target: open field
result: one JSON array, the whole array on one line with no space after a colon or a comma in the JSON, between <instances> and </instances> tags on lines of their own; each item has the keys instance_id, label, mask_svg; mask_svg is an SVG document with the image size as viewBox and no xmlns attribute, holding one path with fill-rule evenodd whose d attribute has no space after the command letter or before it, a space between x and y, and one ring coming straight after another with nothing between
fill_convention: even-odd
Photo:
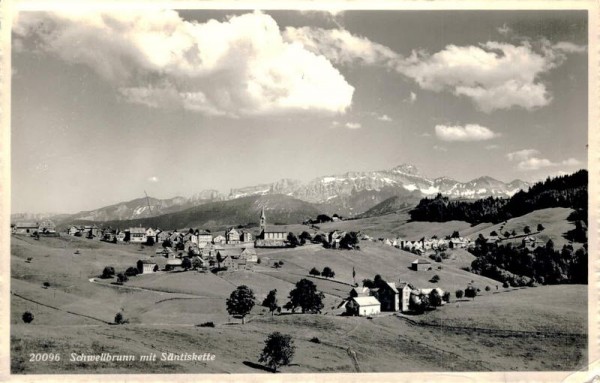
<instances>
[{"instance_id":1,"label":"open field","mask_svg":"<svg viewBox=\"0 0 600 383\"><path fill-rule=\"evenodd\" d=\"M586 363L586 286L547 286L524 289L495 289L496 281L469 273L452 263L432 263L434 270L417 272L407 269L415 255L376 243L362 242L360 251L329 250L316 246L277 250L258 249L259 256L285 261L281 270L259 265L252 271L227 272L217 275L192 271L133 276L123 287L96 279L105 265L113 265L119 272L135 264L142 254L151 255L155 249L102 243L74 238L33 238L13 236L11 264L11 353L13 373L108 373L112 372L165 373L264 373L256 363L266 336L275 330L291 334L297 347L293 365L284 368L283 372L424 371L506 370L564 370L578 368ZM433 287L428 281L435 273L440 276L440 288L453 292L473 281L483 292L473 301L454 302L424 315L404 318L383 314L372 319L338 316L342 309L335 309L351 288L353 266L357 281L379 274L391 281L405 280L419 287ZM329 266L336 272L335 280L311 278L325 295L325 306L322 315L286 314L272 317L265 308L256 306L243 324L227 315L224 301L237 285L245 284L252 288L259 303L270 289L278 289L279 304L283 305L295 282L306 277L311 268ZM155 362L70 362L70 353L98 354L103 352L140 356L151 353L211 352L217 356L214 362L159 361ZM29 363L29 354L38 352L61 352L61 362ZM122 312L131 323L119 326L110 324L117 312ZM23 324L20 314L29 310L36 316L32 324ZM197 324L214 321L216 328L200 328ZM348 349L356 353L357 363L349 356ZM310 342L311 337L318 337L321 343ZM46 281L51 282L48 289L41 285ZM514 334L515 328L527 331ZM559 337L543 334L562 333ZM483 291L488 284L493 291Z\"/></svg>"}]
</instances>

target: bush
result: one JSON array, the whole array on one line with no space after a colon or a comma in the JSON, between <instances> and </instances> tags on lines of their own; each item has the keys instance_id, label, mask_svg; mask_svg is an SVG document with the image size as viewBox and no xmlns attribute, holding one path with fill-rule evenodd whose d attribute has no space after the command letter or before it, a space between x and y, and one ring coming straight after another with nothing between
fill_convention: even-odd
<instances>
[{"instance_id":1,"label":"bush","mask_svg":"<svg viewBox=\"0 0 600 383\"><path fill-rule=\"evenodd\" d=\"M115 271L114 267L110 266L106 266L103 270L101 278L106 279L114 277L115 273Z\"/></svg>"},{"instance_id":2,"label":"bush","mask_svg":"<svg viewBox=\"0 0 600 383\"><path fill-rule=\"evenodd\" d=\"M320 344L321 342L318 337L314 337L310 339L310 343L311 342L315 343Z\"/></svg>"},{"instance_id":3,"label":"bush","mask_svg":"<svg viewBox=\"0 0 600 383\"><path fill-rule=\"evenodd\" d=\"M129 321L125 319L123 314L119 312L115 315L114 322L116 324L124 324L129 323Z\"/></svg>"},{"instance_id":4,"label":"bush","mask_svg":"<svg viewBox=\"0 0 600 383\"><path fill-rule=\"evenodd\" d=\"M442 262L442 257L440 255L436 255L435 258L435 262Z\"/></svg>"},{"instance_id":5,"label":"bush","mask_svg":"<svg viewBox=\"0 0 600 383\"><path fill-rule=\"evenodd\" d=\"M444 302L448 303L450 302L451 294L448 292L446 292L444 293L442 298Z\"/></svg>"},{"instance_id":6,"label":"bush","mask_svg":"<svg viewBox=\"0 0 600 383\"><path fill-rule=\"evenodd\" d=\"M125 271L125 275L128 276L137 276L139 273L138 269L134 267L130 267Z\"/></svg>"},{"instance_id":7,"label":"bush","mask_svg":"<svg viewBox=\"0 0 600 383\"><path fill-rule=\"evenodd\" d=\"M205 322L197 326L202 327L212 327L214 328L215 326L213 322Z\"/></svg>"},{"instance_id":8,"label":"bush","mask_svg":"<svg viewBox=\"0 0 600 383\"><path fill-rule=\"evenodd\" d=\"M34 259L32 257L28 257L26 261L28 263L32 263L30 262Z\"/></svg>"},{"instance_id":9,"label":"bush","mask_svg":"<svg viewBox=\"0 0 600 383\"><path fill-rule=\"evenodd\" d=\"M485 289L485 291L489 291L488 292L491 290L490 286L486 286Z\"/></svg>"},{"instance_id":10,"label":"bush","mask_svg":"<svg viewBox=\"0 0 600 383\"><path fill-rule=\"evenodd\" d=\"M128 277L124 274L123 273L119 273L117 276L117 283L122 284L128 281Z\"/></svg>"},{"instance_id":11,"label":"bush","mask_svg":"<svg viewBox=\"0 0 600 383\"><path fill-rule=\"evenodd\" d=\"M281 259L278 263L279 266L283 266L284 264L284 263Z\"/></svg>"},{"instance_id":12,"label":"bush","mask_svg":"<svg viewBox=\"0 0 600 383\"><path fill-rule=\"evenodd\" d=\"M257 258L257 264L261 264L262 262L261 258Z\"/></svg>"},{"instance_id":13,"label":"bush","mask_svg":"<svg viewBox=\"0 0 600 383\"><path fill-rule=\"evenodd\" d=\"M461 299L464 295L464 294L463 290L459 290L461 289L457 290L456 289L455 295L457 299Z\"/></svg>"},{"instance_id":14,"label":"bush","mask_svg":"<svg viewBox=\"0 0 600 383\"><path fill-rule=\"evenodd\" d=\"M31 312L27 311L26 312L22 314L22 318L23 322L28 324L32 322L34 320L34 316Z\"/></svg>"},{"instance_id":15,"label":"bush","mask_svg":"<svg viewBox=\"0 0 600 383\"><path fill-rule=\"evenodd\" d=\"M429 281L429 282L434 283L435 283L439 282L440 278L437 274L433 276Z\"/></svg>"},{"instance_id":16,"label":"bush","mask_svg":"<svg viewBox=\"0 0 600 383\"><path fill-rule=\"evenodd\" d=\"M46 281L46 282L43 283L43 287L46 288L50 287L50 283Z\"/></svg>"},{"instance_id":17,"label":"bush","mask_svg":"<svg viewBox=\"0 0 600 383\"><path fill-rule=\"evenodd\" d=\"M321 275L321 273L318 269L317 270L314 266L309 272L310 275L317 276Z\"/></svg>"}]
</instances>

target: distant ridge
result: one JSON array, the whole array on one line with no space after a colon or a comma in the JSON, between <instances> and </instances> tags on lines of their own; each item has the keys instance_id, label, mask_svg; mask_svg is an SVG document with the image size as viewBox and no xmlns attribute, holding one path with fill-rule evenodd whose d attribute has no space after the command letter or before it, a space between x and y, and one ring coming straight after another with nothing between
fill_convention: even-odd
<instances>
[{"instance_id":1,"label":"distant ridge","mask_svg":"<svg viewBox=\"0 0 600 383\"><path fill-rule=\"evenodd\" d=\"M91 221L95 222L139 219L173 213L209 203L227 201L250 196L286 195L312 204L325 213L331 214L336 213L346 216L357 216L391 197L398 197L397 202L399 206L405 204L416 204L423 196L432 196L438 193L451 198L473 200L490 196L499 197L509 197L521 190L529 188L529 183L517 180L507 183L486 176L477 178L468 182L460 182L448 177L432 179L422 176L415 165L403 164L387 170L354 172L318 177L306 183L287 178L271 183L233 189L226 195L214 190L203 190L188 198L180 197L165 199L149 198L151 208L144 197L88 211L60 217L60 221Z\"/></svg>"}]
</instances>

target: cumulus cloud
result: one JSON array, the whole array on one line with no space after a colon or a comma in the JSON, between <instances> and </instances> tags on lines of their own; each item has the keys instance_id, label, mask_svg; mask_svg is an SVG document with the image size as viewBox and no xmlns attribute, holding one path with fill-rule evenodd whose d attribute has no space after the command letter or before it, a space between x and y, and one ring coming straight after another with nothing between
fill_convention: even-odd
<instances>
[{"instance_id":1,"label":"cumulus cloud","mask_svg":"<svg viewBox=\"0 0 600 383\"><path fill-rule=\"evenodd\" d=\"M376 65L392 69L416 81L420 88L436 92L448 91L457 96L467 97L481 110L485 112L516 107L532 110L550 104L552 96L541 79L543 75L564 62L566 55L585 52L586 47L567 42L558 42L554 44L544 39L532 43L526 40L518 44L505 43L490 41L477 45L462 46L450 45L439 51L432 54L422 50L415 50L407 57L403 57L387 47L360 36L356 36L343 29L326 29L307 27L298 28L288 27L284 33L286 41L297 42L310 51L324 56L336 64L345 64L358 63L366 65ZM508 26L504 25L497 30L502 34L507 35L513 32ZM408 103L416 101L416 94L411 93Z\"/></svg>"},{"instance_id":2,"label":"cumulus cloud","mask_svg":"<svg viewBox=\"0 0 600 383\"><path fill-rule=\"evenodd\" d=\"M204 23L183 20L176 11L122 11L110 13L61 11L52 13L24 12L19 14L13 30L16 41L27 40L41 50L55 55L68 62L87 65L115 86L125 100L153 107L178 107L209 115L222 115L234 117L298 111L313 111L335 114L345 113L351 105L354 89L334 65L371 65L393 70L412 79L423 89L435 92L447 92L470 99L483 112L516 107L532 110L551 103L552 97L541 77L564 62L567 54L583 53L587 48L570 42L524 41L519 45L490 41L477 45L463 46L449 45L433 54L417 49L406 58L381 44L351 33L343 28L287 27L282 31L271 16L258 12L230 17L223 21L211 20ZM416 94L411 93L408 103L416 101ZM504 25L499 31L509 31Z\"/></svg>"},{"instance_id":3,"label":"cumulus cloud","mask_svg":"<svg viewBox=\"0 0 600 383\"><path fill-rule=\"evenodd\" d=\"M301 44L303 47L317 54L322 55L337 64L342 64L359 63L369 65L388 65L391 67L400 57L399 55L386 46L373 42L366 38L354 35L344 29L327 29L308 27L294 28L296 27L287 27L284 32L285 39L290 42Z\"/></svg>"},{"instance_id":4,"label":"cumulus cloud","mask_svg":"<svg viewBox=\"0 0 600 383\"><path fill-rule=\"evenodd\" d=\"M535 149L523 149L518 151L507 153L507 158L511 161L515 160L522 161L539 154L539 151Z\"/></svg>"},{"instance_id":5,"label":"cumulus cloud","mask_svg":"<svg viewBox=\"0 0 600 383\"><path fill-rule=\"evenodd\" d=\"M506 154L509 161L518 161L517 168L522 171L529 171L538 170L546 168L553 168L563 166L577 166L581 164L581 162L573 157L562 161L556 162L551 161L550 159L538 157L540 153L537 149L524 149Z\"/></svg>"},{"instance_id":6,"label":"cumulus cloud","mask_svg":"<svg viewBox=\"0 0 600 383\"><path fill-rule=\"evenodd\" d=\"M205 23L184 21L175 11L159 11L99 13L90 11L45 13L22 12L18 17L13 31L18 38L33 38L41 50L57 56L67 62L87 65L116 87L125 100L153 107L179 107L209 115L222 115L233 116L271 114L300 111L316 111L332 114L343 113L350 107L354 89L327 58L284 38L275 20L268 15L257 12L231 17L224 21L209 20Z\"/></svg>"},{"instance_id":7,"label":"cumulus cloud","mask_svg":"<svg viewBox=\"0 0 600 383\"><path fill-rule=\"evenodd\" d=\"M149 182L153 182L154 183L159 182L159 178L155 176L152 176L147 179Z\"/></svg>"},{"instance_id":8,"label":"cumulus cloud","mask_svg":"<svg viewBox=\"0 0 600 383\"><path fill-rule=\"evenodd\" d=\"M359 123L353 122L347 122L345 125L346 128L351 129L359 129L363 126Z\"/></svg>"},{"instance_id":9,"label":"cumulus cloud","mask_svg":"<svg viewBox=\"0 0 600 383\"><path fill-rule=\"evenodd\" d=\"M443 141L480 141L489 140L498 137L499 135L488 128L475 124L468 124L464 126L458 126L436 125L435 130L436 136Z\"/></svg>"},{"instance_id":10,"label":"cumulus cloud","mask_svg":"<svg viewBox=\"0 0 600 383\"><path fill-rule=\"evenodd\" d=\"M487 145L485 148L485 149L490 150L494 150L500 148L500 146L495 144L490 144L492 145Z\"/></svg>"},{"instance_id":11,"label":"cumulus cloud","mask_svg":"<svg viewBox=\"0 0 600 383\"><path fill-rule=\"evenodd\" d=\"M388 116L389 115L384 114L382 115L377 117L378 120L387 122L391 122L392 120L393 119Z\"/></svg>"},{"instance_id":12,"label":"cumulus cloud","mask_svg":"<svg viewBox=\"0 0 600 383\"><path fill-rule=\"evenodd\" d=\"M436 92L448 90L459 96L465 96L473 100L477 107L485 112L518 106L529 110L546 105L551 101L551 97L544 84L539 80L539 76L554 67L562 56L551 50L546 54L536 52L528 43L518 46L506 43L489 42L476 46L463 46L449 45L442 50L432 55L414 51L411 56L399 64L398 71L414 79L422 88Z\"/></svg>"},{"instance_id":13,"label":"cumulus cloud","mask_svg":"<svg viewBox=\"0 0 600 383\"><path fill-rule=\"evenodd\" d=\"M435 145L433 147L434 150L443 152L447 152L447 148L441 146Z\"/></svg>"}]
</instances>

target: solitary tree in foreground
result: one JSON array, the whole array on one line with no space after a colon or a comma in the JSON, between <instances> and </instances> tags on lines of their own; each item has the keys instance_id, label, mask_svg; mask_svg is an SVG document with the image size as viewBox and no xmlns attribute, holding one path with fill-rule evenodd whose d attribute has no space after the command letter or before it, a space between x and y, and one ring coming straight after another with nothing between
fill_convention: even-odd
<instances>
[{"instance_id":1,"label":"solitary tree in foreground","mask_svg":"<svg viewBox=\"0 0 600 383\"><path fill-rule=\"evenodd\" d=\"M270 311L273 317L273 315L275 310L279 307L278 304L276 295L277 291L278 290L274 289L269 292L267 296L264 300L262 304L262 306L269 308Z\"/></svg>"},{"instance_id":2,"label":"solitary tree in foreground","mask_svg":"<svg viewBox=\"0 0 600 383\"><path fill-rule=\"evenodd\" d=\"M235 316L236 315L241 316L242 320L242 324L244 324L244 320L246 315L251 311L255 304L254 298L255 299L253 291L245 285L242 285L232 292L226 302L228 314Z\"/></svg>"},{"instance_id":3,"label":"solitary tree in foreground","mask_svg":"<svg viewBox=\"0 0 600 383\"><path fill-rule=\"evenodd\" d=\"M34 318L34 316L31 312L27 311L24 314L23 312L22 318L23 322L28 324L32 322Z\"/></svg>"},{"instance_id":4,"label":"solitary tree in foreground","mask_svg":"<svg viewBox=\"0 0 600 383\"><path fill-rule=\"evenodd\" d=\"M259 359L259 362L264 364L269 367L276 373L278 367L289 365L293 358L295 350L291 336L286 334L282 334L278 332L274 332L269 335L265 341L265 346Z\"/></svg>"}]
</instances>

